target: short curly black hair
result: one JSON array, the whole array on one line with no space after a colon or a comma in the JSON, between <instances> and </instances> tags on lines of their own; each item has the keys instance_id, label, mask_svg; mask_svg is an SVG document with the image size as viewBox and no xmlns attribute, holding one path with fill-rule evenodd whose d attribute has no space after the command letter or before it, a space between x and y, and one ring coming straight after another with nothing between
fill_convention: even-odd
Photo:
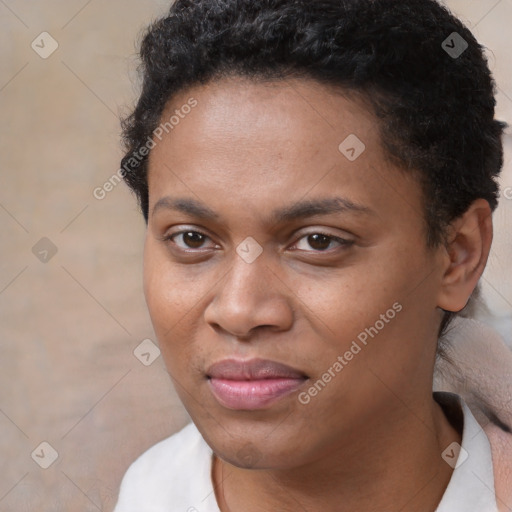
<instances>
[{"instance_id":1,"label":"short curly black hair","mask_svg":"<svg viewBox=\"0 0 512 512\"><path fill-rule=\"evenodd\" d=\"M144 218L148 222L148 143L159 124L165 107L175 94L189 87L228 76L282 80L292 77L313 79L320 83L337 87L342 91L359 93L367 100L379 122L382 143L388 157L406 172L415 172L423 189L427 246L433 247L443 242L446 226L465 212L475 199L484 197L495 210L499 192L497 181L503 162L502 134L506 124L495 119L495 84L489 69L483 48L465 25L436 0L175 0L169 14L151 25L143 37L140 53L141 58L142 90L135 108L122 122L125 155L121 162L123 178L137 196ZM447 315L441 329L448 324Z\"/></svg>"}]
</instances>

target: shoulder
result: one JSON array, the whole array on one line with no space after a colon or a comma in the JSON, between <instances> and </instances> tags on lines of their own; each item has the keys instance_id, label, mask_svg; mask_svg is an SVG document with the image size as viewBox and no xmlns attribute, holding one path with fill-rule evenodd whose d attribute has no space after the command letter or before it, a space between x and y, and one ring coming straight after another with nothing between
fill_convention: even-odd
<instances>
[{"instance_id":1,"label":"shoulder","mask_svg":"<svg viewBox=\"0 0 512 512\"><path fill-rule=\"evenodd\" d=\"M122 480L118 502L114 512L153 512L168 511L171 505L183 511L194 510L194 503L200 503L207 495L213 491L210 476L212 452L193 423L191 423L175 434L153 446L136 459L130 466Z\"/></svg>"}]
</instances>

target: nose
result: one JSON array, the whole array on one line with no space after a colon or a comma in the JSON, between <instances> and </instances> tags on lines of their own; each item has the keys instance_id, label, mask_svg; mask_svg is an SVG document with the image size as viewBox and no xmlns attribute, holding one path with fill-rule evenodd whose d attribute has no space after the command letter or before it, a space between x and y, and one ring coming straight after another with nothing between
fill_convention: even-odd
<instances>
[{"instance_id":1,"label":"nose","mask_svg":"<svg viewBox=\"0 0 512 512\"><path fill-rule=\"evenodd\" d=\"M284 331L291 328L293 321L293 310L291 306L291 292L274 269L269 267L262 253L253 263L248 263L241 258L236 256L232 267L216 286L214 297L207 307L204 314L205 320L214 330L229 334L241 340L248 340L253 337L254 332L266 328L272 331Z\"/></svg>"}]
</instances>

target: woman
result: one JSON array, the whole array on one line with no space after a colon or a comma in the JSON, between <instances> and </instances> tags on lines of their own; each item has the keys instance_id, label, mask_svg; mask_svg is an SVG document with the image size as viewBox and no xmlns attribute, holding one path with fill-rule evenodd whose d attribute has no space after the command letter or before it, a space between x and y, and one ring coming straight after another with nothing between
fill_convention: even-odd
<instances>
[{"instance_id":1,"label":"woman","mask_svg":"<svg viewBox=\"0 0 512 512\"><path fill-rule=\"evenodd\" d=\"M142 43L143 89L136 108L123 124L127 152L122 164L124 178L137 195L147 226L144 259L144 288L149 311L169 374L193 423L143 454L131 467L123 480L116 512L171 511L236 512L305 510L483 512L510 509L512 503L497 482L491 442L461 394L432 391L435 357L448 357L443 335L456 313L464 309L485 267L492 239L492 212L497 204L497 177L502 166L502 124L494 119L494 84L480 46L465 26L436 1L341 0L209 0L176 0L167 16L150 27ZM508 436L506 419L495 415L491 424Z\"/></svg>"}]
</instances>

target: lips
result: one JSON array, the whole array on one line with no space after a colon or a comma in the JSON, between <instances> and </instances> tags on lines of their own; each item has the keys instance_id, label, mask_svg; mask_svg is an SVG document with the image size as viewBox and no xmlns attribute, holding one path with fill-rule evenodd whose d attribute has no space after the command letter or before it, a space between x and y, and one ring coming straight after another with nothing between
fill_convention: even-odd
<instances>
[{"instance_id":1,"label":"lips","mask_svg":"<svg viewBox=\"0 0 512 512\"><path fill-rule=\"evenodd\" d=\"M207 371L208 383L213 395L222 406L236 410L253 410L265 408L295 391L304 384L307 377L303 372L286 365L274 361L259 359L244 360L226 359L210 366Z\"/></svg>"},{"instance_id":2,"label":"lips","mask_svg":"<svg viewBox=\"0 0 512 512\"><path fill-rule=\"evenodd\" d=\"M233 359L227 359L211 365L207 372L207 376L211 378L215 378L231 380L256 380L282 378L303 378L307 376L298 370L278 362L260 359L253 359L244 361Z\"/></svg>"}]
</instances>

